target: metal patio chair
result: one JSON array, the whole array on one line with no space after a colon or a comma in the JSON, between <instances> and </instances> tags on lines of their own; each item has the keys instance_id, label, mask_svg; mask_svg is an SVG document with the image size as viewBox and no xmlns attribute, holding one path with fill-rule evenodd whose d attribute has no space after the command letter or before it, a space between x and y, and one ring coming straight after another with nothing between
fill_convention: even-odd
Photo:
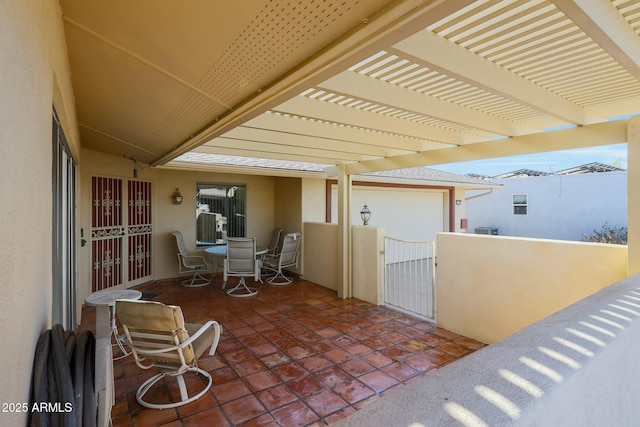
<instances>
[{"instance_id":1,"label":"metal patio chair","mask_svg":"<svg viewBox=\"0 0 640 427\"><path fill-rule=\"evenodd\" d=\"M160 372L142 383L136 393L136 400L143 406L155 409L173 408L193 402L205 394L212 385L211 375L205 370L198 368L197 359L209 348L208 355L213 355L217 347L222 329L218 322L211 320L202 325L185 323L181 308L154 301L128 300L116 300L117 317L124 331L124 340L133 353L136 364L142 369L158 368ZM176 377L180 395L178 401L160 402L152 402L144 397L152 387L167 376ZM207 383L203 388L190 393L182 375L193 373L199 375L205 379ZM199 384L199 381L189 381L188 385Z\"/></svg>"},{"instance_id":2,"label":"metal patio chair","mask_svg":"<svg viewBox=\"0 0 640 427\"><path fill-rule=\"evenodd\" d=\"M175 236L178 249L179 270L179 274L188 273L192 274L191 278L183 280L181 284L187 287L198 287L208 285L211 281L213 277L207 278L201 275L201 273L206 273L211 271L213 264L210 260L206 258L204 254L200 252L190 252L186 249L182 233L179 231L173 231L171 234Z\"/></svg>"},{"instance_id":3,"label":"metal patio chair","mask_svg":"<svg viewBox=\"0 0 640 427\"><path fill-rule=\"evenodd\" d=\"M299 254L302 234L300 233L289 233L284 238L280 253L276 255L265 256L263 263L263 269L273 272L273 276L267 279L267 283L274 285L285 285L291 283L293 280L284 274L284 269L288 267L298 267Z\"/></svg>"},{"instance_id":4,"label":"metal patio chair","mask_svg":"<svg viewBox=\"0 0 640 427\"><path fill-rule=\"evenodd\" d=\"M228 277L240 277L239 283L233 288L226 291L227 295L238 297L246 297L256 295L259 289L246 285L245 277L253 277L254 281L262 283L260 276L260 269L261 261L256 258L256 247L255 238L233 238L229 237L227 241L227 255L224 262L223 284L222 288L225 289Z\"/></svg>"}]
</instances>

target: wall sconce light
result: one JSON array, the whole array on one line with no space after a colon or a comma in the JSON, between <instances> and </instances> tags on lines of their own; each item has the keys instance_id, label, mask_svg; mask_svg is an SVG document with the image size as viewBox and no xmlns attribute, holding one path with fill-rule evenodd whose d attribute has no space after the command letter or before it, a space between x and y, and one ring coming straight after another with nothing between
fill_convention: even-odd
<instances>
[{"instance_id":1,"label":"wall sconce light","mask_svg":"<svg viewBox=\"0 0 640 427\"><path fill-rule=\"evenodd\" d=\"M363 223L363 225L367 226L371 215L371 212L367 205L364 205L363 209L360 212Z\"/></svg>"},{"instance_id":2,"label":"wall sconce light","mask_svg":"<svg viewBox=\"0 0 640 427\"><path fill-rule=\"evenodd\" d=\"M458 199L456 199L455 203L456 205L460 205L462 204L462 200Z\"/></svg>"},{"instance_id":3,"label":"wall sconce light","mask_svg":"<svg viewBox=\"0 0 640 427\"><path fill-rule=\"evenodd\" d=\"M177 205L181 205L183 200L183 197L179 191L179 190L177 187L176 190L172 195L173 203Z\"/></svg>"}]
</instances>

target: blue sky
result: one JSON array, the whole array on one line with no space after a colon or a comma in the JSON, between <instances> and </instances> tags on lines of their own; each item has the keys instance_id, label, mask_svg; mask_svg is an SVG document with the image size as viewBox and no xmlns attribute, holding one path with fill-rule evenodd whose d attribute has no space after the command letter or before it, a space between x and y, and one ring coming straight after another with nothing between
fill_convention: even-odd
<instances>
[{"instance_id":1,"label":"blue sky","mask_svg":"<svg viewBox=\"0 0 640 427\"><path fill-rule=\"evenodd\" d=\"M451 164L428 166L432 168L460 174L472 173L492 176L524 168L548 172L553 172L593 162L598 162L627 169L627 143L619 144L551 152L528 155L507 157L492 159Z\"/></svg>"}]
</instances>

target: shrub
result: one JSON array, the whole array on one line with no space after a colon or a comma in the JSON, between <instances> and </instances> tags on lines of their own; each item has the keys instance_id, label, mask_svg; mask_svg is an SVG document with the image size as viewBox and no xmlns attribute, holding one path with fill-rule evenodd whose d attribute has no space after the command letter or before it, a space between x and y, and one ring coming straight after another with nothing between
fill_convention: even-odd
<instances>
[{"instance_id":1,"label":"shrub","mask_svg":"<svg viewBox=\"0 0 640 427\"><path fill-rule=\"evenodd\" d=\"M625 226L617 227L619 226L611 226L606 223L599 229L594 229L592 234L584 234L581 240L586 242L605 243L627 245L627 227Z\"/></svg>"}]
</instances>

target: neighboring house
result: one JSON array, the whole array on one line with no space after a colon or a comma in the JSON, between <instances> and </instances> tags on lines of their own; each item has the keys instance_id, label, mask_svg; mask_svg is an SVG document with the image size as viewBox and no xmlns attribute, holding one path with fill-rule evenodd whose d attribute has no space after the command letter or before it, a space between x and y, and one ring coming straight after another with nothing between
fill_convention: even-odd
<instances>
[{"instance_id":1,"label":"neighboring house","mask_svg":"<svg viewBox=\"0 0 640 427\"><path fill-rule=\"evenodd\" d=\"M466 209L469 225L468 232L473 233L478 228L496 228L499 235L581 241L583 235L592 233L594 229L598 229L606 223L611 226L627 226L627 172L622 169L596 163L591 163L551 174L537 171L520 170L490 178L495 182L504 185L503 190L488 192L469 192L467 196Z\"/></svg>"},{"instance_id":2,"label":"neighboring house","mask_svg":"<svg viewBox=\"0 0 640 427\"><path fill-rule=\"evenodd\" d=\"M386 236L403 240L418 241L435 241L437 232L452 231L464 231L460 220L465 216L463 201L466 190L478 190L501 187L490 181L424 167L418 167L364 174L354 177L352 196L352 224L362 224L360 209L366 204L372 212L369 225L384 228ZM331 214L330 218L332 223L337 223L337 185L335 181L329 181L331 198L327 202L327 209Z\"/></svg>"}]
</instances>

